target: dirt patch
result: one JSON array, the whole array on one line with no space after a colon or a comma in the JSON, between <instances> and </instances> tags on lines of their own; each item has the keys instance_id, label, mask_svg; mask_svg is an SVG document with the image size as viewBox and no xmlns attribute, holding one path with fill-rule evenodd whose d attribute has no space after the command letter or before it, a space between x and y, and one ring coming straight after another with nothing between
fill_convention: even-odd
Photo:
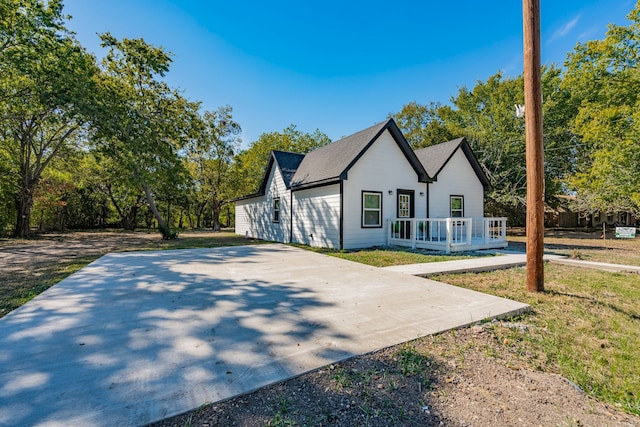
<instances>
[{"instance_id":1,"label":"dirt patch","mask_svg":"<svg viewBox=\"0 0 640 427\"><path fill-rule=\"evenodd\" d=\"M152 426L262 426L266 425L361 426L540 426L545 425L568 426L638 426L640 420L590 398L570 382L559 375L532 370L522 365L517 356L508 352L496 339L490 328L476 326L392 347L341 363L328 366L311 373L223 402L202 407L192 412L157 423Z\"/></svg>"},{"instance_id":2,"label":"dirt patch","mask_svg":"<svg viewBox=\"0 0 640 427\"><path fill-rule=\"evenodd\" d=\"M39 267L44 264L49 264L75 260L80 257L99 256L115 251L122 251L124 247L133 249L147 246L150 241L159 240L159 235L155 233L91 232L74 232L70 233L54 233L44 234L33 239L7 239L0 241L0 262L3 272L18 271L27 268Z\"/></svg>"}]
</instances>

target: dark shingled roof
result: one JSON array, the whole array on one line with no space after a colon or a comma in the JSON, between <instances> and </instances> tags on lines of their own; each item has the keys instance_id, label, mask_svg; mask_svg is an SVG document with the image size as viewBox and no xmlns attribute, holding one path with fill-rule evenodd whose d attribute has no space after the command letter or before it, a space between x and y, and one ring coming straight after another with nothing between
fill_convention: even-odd
<instances>
[{"instance_id":1,"label":"dark shingled roof","mask_svg":"<svg viewBox=\"0 0 640 427\"><path fill-rule=\"evenodd\" d=\"M265 172L258 191L256 193L232 199L231 201L238 201L252 198L262 196L265 194L267 181L274 164L280 169L286 188L290 190L291 184L291 180L296 171L303 159L305 155L295 153L272 150L270 155Z\"/></svg>"},{"instance_id":2,"label":"dark shingled roof","mask_svg":"<svg viewBox=\"0 0 640 427\"><path fill-rule=\"evenodd\" d=\"M306 155L301 154L279 151L272 151L273 158L274 158L282 174L283 179L287 189L291 188L291 181L299 166L303 160Z\"/></svg>"},{"instance_id":3,"label":"dark shingled roof","mask_svg":"<svg viewBox=\"0 0 640 427\"><path fill-rule=\"evenodd\" d=\"M429 176L436 180L438 175L454 154L458 148L461 148L482 184L485 190L489 190L490 184L480 165L465 138L458 138L453 140L414 151L427 172Z\"/></svg>"},{"instance_id":4,"label":"dark shingled roof","mask_svg":"<svg viewBox=\"0 0 640 427\"><path fill-rule=\"evenodd\" d=\"M306 154L293 177L291 185L294 188L304 188L329 184L346 178L347 172L373 143L385 130L389 130L403 152L405 156L418 175L420 182L430 182L431 180L406 141L394 121L390 119L320 148Z\"/></svg>"},{"instance_id":5,"label":"dark shingled roof","mask_svg":"<svg viewBox=\"0 0 640 427\"><path fill-rule=\"evenodd\" d=\"M415 154L421 162L428 174L432 177L436 179L439 172L453 155L465 138L458 138L456 139L421 149L415 150Z\"/></svg>"},{"instance_id":6,"label":"dark shingled roof","mask_svg":"<svg viewBox=\"0 0 640 427\"><path fill-rule=\"evenodd\" d=\"M407 160L418 176L418 182L432 182L431 175L427 173L421 162L405 139L394 120L390 119L317 149L305 155L279 151L272 151L259 191L254 194L234 199L234 201L247 199L264 195L268 178L274 163L278 166L282 174L286 187L293 190L301 189L331 184L347 178L347 174L349 170L384 131L388 130Z\"/></svg>"}]
</instances>

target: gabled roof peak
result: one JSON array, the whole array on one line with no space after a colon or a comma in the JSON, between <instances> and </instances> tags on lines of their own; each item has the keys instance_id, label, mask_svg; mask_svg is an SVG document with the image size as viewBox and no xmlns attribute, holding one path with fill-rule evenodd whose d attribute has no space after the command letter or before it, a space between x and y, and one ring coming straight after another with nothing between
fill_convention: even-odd
<instances>
[{"instance_id":1,"label":"gabled roof peak","mask_svg":"<svg viewBox=\"0 0 640 427\"><path fill-rule=\"evenodd\" d=\"M348 171L384 131L388 130L417 174L421 182L429 182L430 178L392 118L384 121L308 153L303 160L293 178L291 184L293 188L304 188L338 182L346 177Z\"/></svg>"},{"instance_id":2,"label":"gabled roof peak","mask_svg":"<svg viewBox=\"0 0 640 427\"><path fill-rule=\"evenodd\" d=\"M459 138L416 150L415 153L424 167L428 174L436 180L440 172L453 156L460 147L482 184L485 190L489 190L490 184L481 166L477 160L465 138Z\"/></svg>"}]
</instances>

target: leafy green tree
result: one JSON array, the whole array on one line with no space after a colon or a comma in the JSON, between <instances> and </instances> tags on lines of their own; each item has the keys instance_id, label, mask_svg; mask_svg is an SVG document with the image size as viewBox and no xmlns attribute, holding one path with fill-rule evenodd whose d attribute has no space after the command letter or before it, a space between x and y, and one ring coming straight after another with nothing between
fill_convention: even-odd
<instances>
[{"instance_id":1,"label":"leafy green tree","mask_svg":"<svg viewBox=\"0 0 640 427\"><path fill-rule=\"evenodd\" d=\"M448 141L456 138L441 114L443 107L441 104L432 102L428 105L423 105L419 104L414 101L405 105L400 112L390 115L402 130L405 137L415 150L421 148Z\"/></svg>"},{"instance_id":2,"label":"leafy green tree","mask_svg":"<svg viewBox=\"0 0 640 427\"><path fill-rule=\"evenodd\" d=\"M192 140L188 150L188 156L192 164L190 170L197 190L193 192L193 198L198 220L198 227L200 223L200 218L207 205L211 210L213 231L221 231L220 216L222 209L237 192L235 178L231 171L231 164L236 151L240 143L239 135L241 131L240 125L233 120L231 106L224 106L212 112L205 111L203 115L201 131L196 138Z\"/></svg>"},{"instance_id":3,"label":"leafy green tree","mask_svg":"<svg viewBox=\"0 0 640 427\"><path fill-rule=\"evenodd\" d=\"M580 208L589 211L601 211L627 210L640 217L640 143L640 39L640 1L627 16L630 22L627 26L610 25L604 39L579 43L567 57L564 87L572 93L571 101L578 111L572 123L574 132L579 135L583 144L578 151L578 168L571 182L577 191Z\"/></svg>"},{"instance_id":4,"label":"leafy green tree","mask_svg":"<svg viewBox=\"0 0 640 427\"><path fill-rule=\"evenodd\" d=\"M180 152L194 133L193 125L197 122L197 104L189 102L159 79L168 72L171 61L169 54L161 48L151 46L141 39L128 39L118 40L108 33L101 36L102 45L110 50L103 61L104 74L102 81L102 108L94 124L99 149L127 171L131 184L142 189L148 206L157 222L163 238L168 239L176 236L156 205L154 192L162 199L169 199L167 192L175 191L186 175Z\"/></svg>"},{"instance_id":5,"label":"leafy green tree","mask_svg":"<svg viewBox=\"0 0 640 427\"><path fill-rule=\"evenodd\" d=\"M94 58L86 53L64 26L61 1L14 0L2 3L0 22L0 103L0 171L3 183L0 190L11 193L15 206L15 219L14 236L23 237L29 235L34 193L44 172L52 160L81 143L80 135L94 101L94 77L97 71Z\"/></svg>"},{"instance_id":6,"label":"leafy green tree","mask_svg":"<svg viewBox=\"0 0 640 427\"><path fill-rule=\"evenodd\" d=\"M523 103L524 93L522 77L506 78L500 72L483 81L479 81L471 90L463 86L451 101L452 106L435 104L424 106L413 102L405 105L401 111L393 116L411 144L416 148L428 146L458 137L465 137L469 142L492 185L492 190L487 196L486 210L493 215L508 215L513 223L522 223L524 219L526 196L526 157L524 121L516 117L514 105ZM548 154L545 160L545 183L547 196L565 191L565 175L573 168L576 143L576 136L567 129L574 113L569 102L570 93L562 87L562 72L556 67L544 67L542 80L544 99L543 109L545 118L544 129L545 135L544 144Z\"/></svg>"},{"instance_id":7,"label":"leafy green tree","mask_svg":"<svg viewBox=\"0 0 640 427\"><path fill-rule=\"evenodd\" d=\"M248 149L238 154L234 159L234 172L236 187L236 196L246 195L257 191L264 174L270 152L276 150L305 154L315 149L330 143L331 141L329 137L317 129L312 133L305 133L298 130L295 125L291 125L281 132L262 133L257 140L253 142Z\"/></svg>"}]
</instances>

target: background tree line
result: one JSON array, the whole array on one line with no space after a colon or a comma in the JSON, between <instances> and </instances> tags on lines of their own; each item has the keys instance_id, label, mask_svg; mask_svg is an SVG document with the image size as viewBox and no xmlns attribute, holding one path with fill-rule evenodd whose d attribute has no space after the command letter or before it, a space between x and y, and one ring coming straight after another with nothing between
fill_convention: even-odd
<instances>
[{"instance_id":1,"label":"background tree line","mask_svg":"<svg viewBox=\"0 0 640 427\"><path fill-rule=\"evenodd\" d=\"M23 237L36 230L84 229L109 227L158 229L164 238L176 237L175 229L209 227L215 230L233 225L232 198L257 191L271 149L305 153L331 141L320 130L305 134L292 125L282 131L263 134L241 151L240 126L233 118L231 106L223 106L214 111L202 111L200 103L189 100L163 80L171 65L171 54L140 39L118 39L107 33L99 36L107 54L99 61L85 50L67 28L61 0L10 0L0 3L0 233ZM546 199L552 203L554 194L575 192L582 211L627 210L640 217L640 126L638 57L640 53L640 1L629 14L629 26L610 26L604 39L577 45L568 55L564 67L545 66L543 72L545 167ZM462 87L448 105L410 103L392 115L415 149L465 135L493 185L485 207L490 215L507 215L513 225L523 222L526 189L524 123L514 115L514 105L524 103L522 75L511 79L499 72L469 89Z\"/></svg>"}]
</instances>

